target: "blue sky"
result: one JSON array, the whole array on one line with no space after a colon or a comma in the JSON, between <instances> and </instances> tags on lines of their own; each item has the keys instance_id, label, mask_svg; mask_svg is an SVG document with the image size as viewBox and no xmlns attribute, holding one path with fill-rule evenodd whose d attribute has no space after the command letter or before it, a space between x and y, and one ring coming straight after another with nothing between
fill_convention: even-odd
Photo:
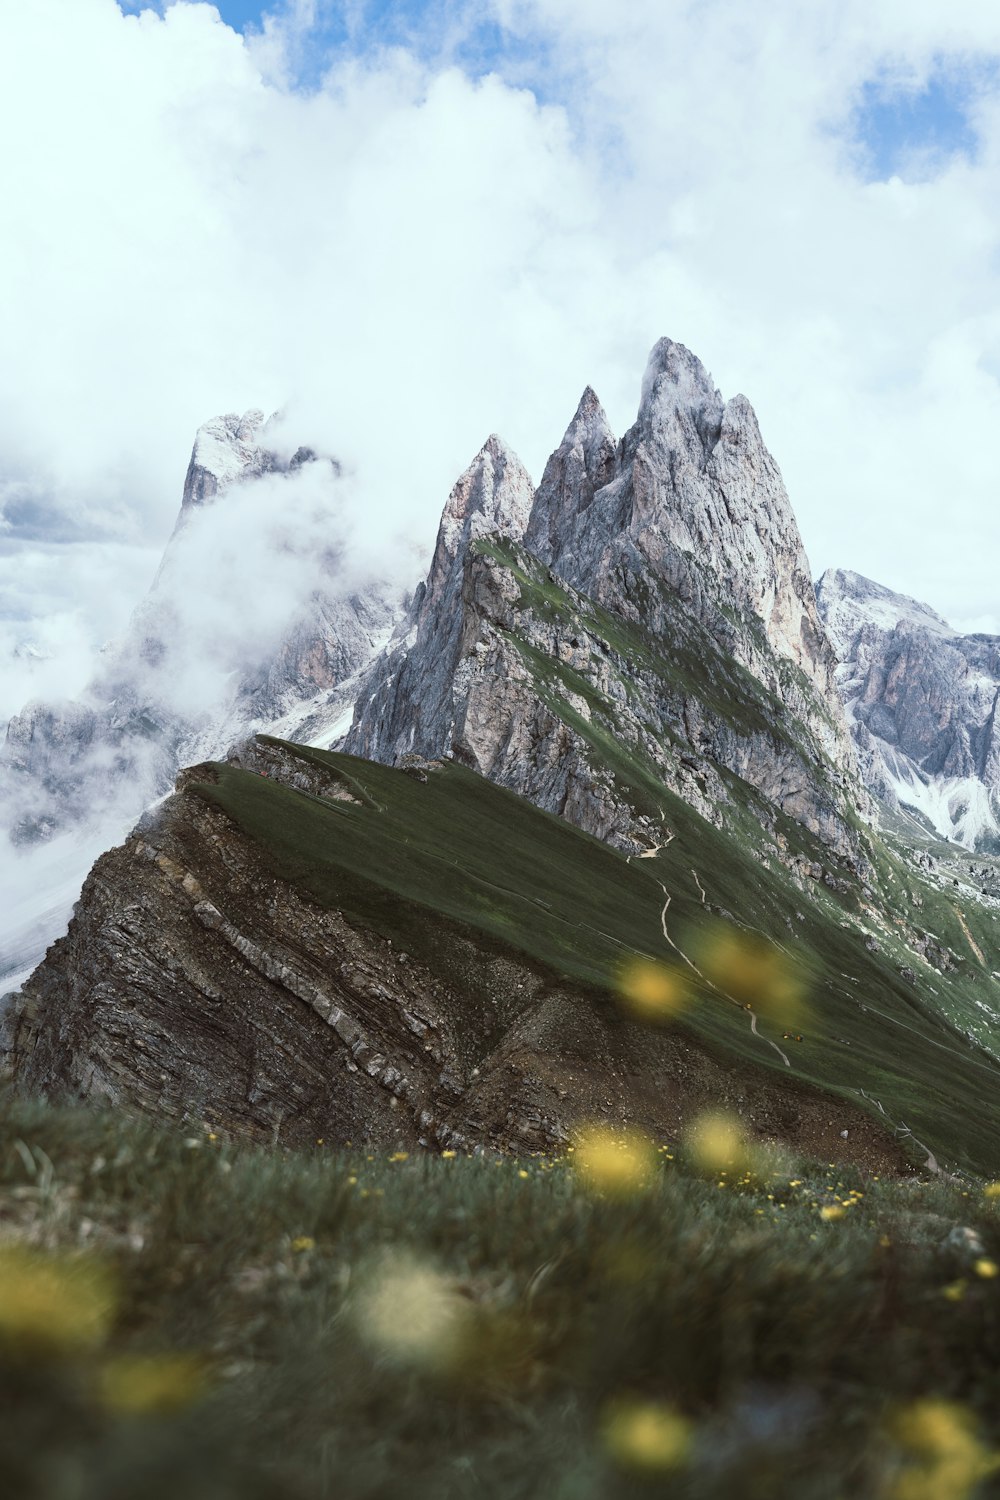
<instances>
[{"instance_id":1,"label":"blue sky","mask_svg":"<svg viewBox=\"0 0 1000 1500\"><path fill-rule=\"evenodd\" d=\"M974 160L979 142L969 114L985 79L964 71L938 69L922 87L905 86L896 81L877 79L867 82L853 120L854 134L864 156L864 175L872 180L885 180L896 174L906 179L931 175L958 154Z\"/></svg>"},{"instance_id":2,"label":"blue sky","mask_svg":"<svg viewBox=\"0 0 1000 1500\"><path fill-rule=\"evenodd\" d=\"M932 176L957 155L974 161L979 143L969 113L983 82L996 82L954 68L935 70L921 86L889 76L874 78L863 84L860 101L845 127L856 150L858 170L869 181L887 180L895 174L909 181ZM327 56L345 45L362 52L389 44L404 44L425 55L439 50L444 32L464 10L468 32L460 44L450 37L455 57L474 76L496 69L506 75L528 76L539 97L545 97L545 69L530 49L490 20L473 21L478 7L466 7L451 0L342 0L319 0L311 47L300 58L300 82L307 88L318 83ZM260 28L265 12L280 14L286 9L281 0L213 0L223 20L237 31ZM164 9L170 0L118 0L124 10Z\"/></svg>"},{"instance_id":3,"label":"blue sky","mask_svg":"<svg viewBox=\"0 0 1000 1500\"><path fill-rule=\"evenodd\" d=\"M548 69L545 65L547 46L537 38L530 46L503 29L484 13L487 7L464 0L316 0L316 21L306 46L297 50L298 82L305 90L318 85L331 55L342 49L364 54L386 46L401 45L427 59L437 59L446 49L449 60L458 63L475 78L497 69L510 81L528 81L539 100L551 102L545 82ZM266 13L279 17L294 9L294 0L210 0L228 25L240 32L259 30ZM152 9L162 13L172 0L117 0L124 12Z\"/></svg>"}]
</instances>

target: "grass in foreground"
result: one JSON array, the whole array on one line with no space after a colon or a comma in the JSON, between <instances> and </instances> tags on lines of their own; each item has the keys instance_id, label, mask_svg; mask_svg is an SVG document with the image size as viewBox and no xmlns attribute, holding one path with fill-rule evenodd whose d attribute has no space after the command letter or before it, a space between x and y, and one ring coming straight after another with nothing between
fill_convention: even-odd
<instances>
[{"instance_id":1,"label":"grass in foreground","mask_svg":"<svg viewBox=\"0 0 1000 1500\"><path fill-rule=\"evenodd\" d=\"M188 1136L110 1114L61 1110L7 1099L0 1104L0 1469L17 1500L302 1497L552 1497L581 1500L610 1496L768 1497L934 1500L993 1493L1000 1440L1000 1199L987 1186L881 1182L781 1158L720 1153L717 1130L687 1144L585 1140L562 1160L381 1156L327 1150L290 1154L232 1145L193 1125Z\"/></svg>"}]
</instances>

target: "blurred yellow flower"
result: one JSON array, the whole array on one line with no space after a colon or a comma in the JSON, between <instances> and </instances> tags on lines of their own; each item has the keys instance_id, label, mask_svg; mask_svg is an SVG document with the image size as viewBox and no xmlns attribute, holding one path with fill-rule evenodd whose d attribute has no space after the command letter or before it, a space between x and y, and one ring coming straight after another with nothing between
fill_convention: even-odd
<instances>
[{"instance_id":1,"label":"blurred yellow flower","mask_svg":"<svg viewBox=\"0 0 1000 1500\"><path fill-rule=\"evenodd\" d=\"M995 1261L987 1258L980 1258L975 1261L973 1268L978 1276L988 1279L996 1277L1000 1272L1000 1268Z\"/></svg>"},{"instance_id":2,"label":"blurred yellow flower","mask_svg":"<svg viewBox=\"0 0 1000 1500\"><path fill-rule=\"evenodd\" d=\"M441 1157L444 1159L455 1159L458 1153L452 1149L446 1149L441 1152Z\"/></svg>"},{"instance_id":3,"label":"blurred yellow flower","mask_svg":"<svg viewBox=\"0 0 1000 1500\"><path fill-rule=\"evenodd\" d=\"M692 999L692 991L687 976L674 967L649 959L640 958L629 963L621 970L618 980L618 994L623 1007L637 1019L652 1024L664 1023L682 1013Z\"/></svg>"},{"instance_id":4,"label":"blurred yellow flower","mask_svg":"<svg viewBox=\"0 0 1000 1500\"><path fill-rule=\"evenodd\" d=\"M993 1199L1000 1198L1000 1181L995 1181L986 1185L984 1189L984 1196L988 1199Z\"/></svg>"},{"instance_id":5,"label":"blurred yellow flower","mask_svg":"<svg viewBox=\"0 0 1000 1500\"><path fill-rule=\"evenodd\" d=\"M115 1310L116 1294L108 1271L86 1256L50 1255L17 1246L0 1247L0 1342L17 1350L44 1353L69 1353L101 1343L108 1333Z\"/></svg>"},{"instance_id":6,"label":"blurred yellow flower","mask_svg":"<svg viewBox=\"0 0 1000 1500\"><path fill-rule=\"evenodd\" d=\"M723 993L747 1008L752 1008L761 1017L786 1026L801 1026L806 1018L805 983L792 958L763 935L728 926L718 925L702 938L698 946L699 966L706 977Z\"/></svg>"},{"instance_id":7,"label":"blurred yellow flower","mask_svg":"<svg viewBox=\"0 0 1000 1500\"><path fill-rule=\"evenodd\" d=\"M623 1398L614 1402L606 1409L602 1423L602 1436L609 1455L623 1467L647 1471L658 1471L674 1469L684 1464L689 1454L692 1440L692 1424L671 1405L654 1401Z\"/></svg>"},{"instance_id":8,"label":"blurred yellow flower","mask_svg":"<svg viewBox=\"0 0 1000 1500\"><path fill-rule=\"evenodd\" d=\"M388 1160L391 1162L402 1162L407 1160L409 1156L409 1153L405 1151L397 1151L389 1156Z\"/></svg>"},{"instance_id":9,"label":"blurred yellow flower","mask_svg":"<svg viewBox=\"0 0 1000 1500\"><path fill-rule=\"evenodd\" d=\"M941 1295L947 1300L955 1302L959 1302L964 1298L967 1287L967 1283L965 1279L960 1279L942 1288Z\"/></svg>"},{"instance_id":10,"label":"blurred yellow flower","mask_svg":"<svg viewBox=\"0 0 1000 1500\"><path fill-rule=\"evenodd\" d=\"M99 1379L100 1396L105 1405L118 1412L139 1415L172 1412L190 1404L202 1394L206 1384L206 1371L202 1359L190 1354L171 1354L162 1356L126 1356L109 1361L101 1371Z\"/></svg>"},{"instance_id":11,"label":"blurred yellow flower","mask_svg":"<svg viewBox=\"0 0 1000 1500\"><path fill-rule=\"evenodd\" d=\"M312 1250L315 1246L315 1240L309 1236L299 1236L291 1241L291 1248L294 1253L302 1253Z\"/></svg>"},{"instance_id":12,"label":"blurred yellow flower","mask_svg":"<svg viewBox=\"0 0 1000 1500\"><path fill-rule=\"evenodd\" d=\"M902 1450L905 1462L891 1491L892 1500L967 1500L981 1480L998 1467L997 1458L978 1440L972 1415L956 1403L933 1399L924 1399L916 1402L897 1415L891 1427L891 1434Z\"/></svg>"},{"instance_id":13,"label":"blurred yellow flower","mask_svg":"<svg viewBox=\"0 0 1000 1500\"><path fill-rule=\"evenodd\" d=\"M725 1169L741 1169L748 1164L749 1156L748 1144L741 1124L737 1117L721 1112L707 1112L694 1120L686 1132L686 1144L694 1165L707 1175L717 1175Z\"/></svg>"},{"instance_id":14,"label":"blurred yellow flower","mask_svg":"<svg viewBox=\"0 0 1000 1500\"><path fill-rule=\"evenodd\" d=\"M653 1142L641 1131L624 1127L614 1130L596 1124L579 1132L575 1141L574 1169L582 1185L592 1192L621 1196L627 1196L646 1190L653 1180L657 1155Z\"/></svg>"}]
</instances>

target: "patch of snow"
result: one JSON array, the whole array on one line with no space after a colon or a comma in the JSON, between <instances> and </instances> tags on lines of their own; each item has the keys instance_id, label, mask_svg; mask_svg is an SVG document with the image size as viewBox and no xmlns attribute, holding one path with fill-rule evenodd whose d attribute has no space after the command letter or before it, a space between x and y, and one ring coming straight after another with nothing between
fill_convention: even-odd
<instances>
[{"instance_id":1,"label":"patch of snow","mask_svg":"<svg viewBox=\"0 0 1000 1500\"><path fill-rule=\"evenodd\" d=\"M1000 836L1000 801L997 794L976 777L927 777L912 759L884 742L878 741L889 782L900 803L921 813L942 837L974 850L981 838Z\"/></svg>"}]
</instances>

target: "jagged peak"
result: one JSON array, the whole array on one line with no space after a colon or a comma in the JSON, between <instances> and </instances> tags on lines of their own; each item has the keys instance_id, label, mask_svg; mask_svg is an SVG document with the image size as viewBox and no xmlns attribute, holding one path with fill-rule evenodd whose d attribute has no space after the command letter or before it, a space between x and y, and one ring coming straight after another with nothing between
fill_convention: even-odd
<instances>
[{"instance_id":1,"label":"jagged peak","mask_svg":"<svg viewBox=\"0 0 1000 1500\"><path fill-rule=\"evenodd\" d=\"M435 601L470 539L494 533L522 540L527 523L534 491L533 481L518 456L502 437L493 432L451 489L443 510L435 550L427 580L427 596L420 607L425 611Z\"/></svg>"},{"instance_id":2,"label":"jagged peak","mask_svg":"<svg viewBox=\"0 0 1000 1500\"><path fill-rule=\"evenodd\" d=\"M588 383L579 401L572 419L565 431L560 448L575 446L583 438L597 437L615 443L615 438L603 406L593 388Z\"/></svg>"},{"instance_id":3,"label":"jagged peak","mask_svg":"<svg viewBox=\"0 0 1000 1500\"><path fill-rule=\"evenodd\" d=\"M258 408L252 408L241 415L237 413L227 413L218 415L201 424L197 430L193 447L193 457L202 462L202 466L207 467L215 454L215 447L220 444L227 448L254 443L265 420L264 412Z\"/></svg>"},{"instance_id":4,"label":"jagged peak","mask_svg":"<svg viewBox=\"0 0 1000 1500\"><path fill-rule=\"evenodd\" d=\"M254 407L243 414L229 413L217 416L202 424L197 431L185 480L181 513L188 507L202 504L241 478L250 470L260 466L262 455L259 438L265 419L263 411Z\"/></svg>"},{"instance_id":5,"label":"jagged peak","mask_svg":"<svg viewBox=\"0 0 1000 1500\"><path fill-rule=\"evenodd\" d=\"M477 460L488 455L493 461L508 462L512 460L518 465L521 461L515 451L500 434L493 432L489 436L477 455Z\"/></svg>"},{"instance_id":6,"label":"jagged peak","mask_svg":"<svg viewBox=\"0 0 1000 1500\"><path fill-rule=\"evenodd\" d=\"M443 517L464 521L479 513L489 518L503 515L525 490L533 492L533 484L529 474L516 452L499 434L492 433L453 486L445 505Z\"/></svg>"},{"instance_id":7,"label":"jagged peak","mask_svg":"<svg viewBox=\"0 0 1000 1500\"><path fill-rule=\"evenodd\" d=\"M704 365L687 347L668 338L660 338L651 350L642 382L639 421L648 420L664 409L704 411L706 407L712 408L721 419L723 404L721 395Z\"/></svg>"}]
</instances>

